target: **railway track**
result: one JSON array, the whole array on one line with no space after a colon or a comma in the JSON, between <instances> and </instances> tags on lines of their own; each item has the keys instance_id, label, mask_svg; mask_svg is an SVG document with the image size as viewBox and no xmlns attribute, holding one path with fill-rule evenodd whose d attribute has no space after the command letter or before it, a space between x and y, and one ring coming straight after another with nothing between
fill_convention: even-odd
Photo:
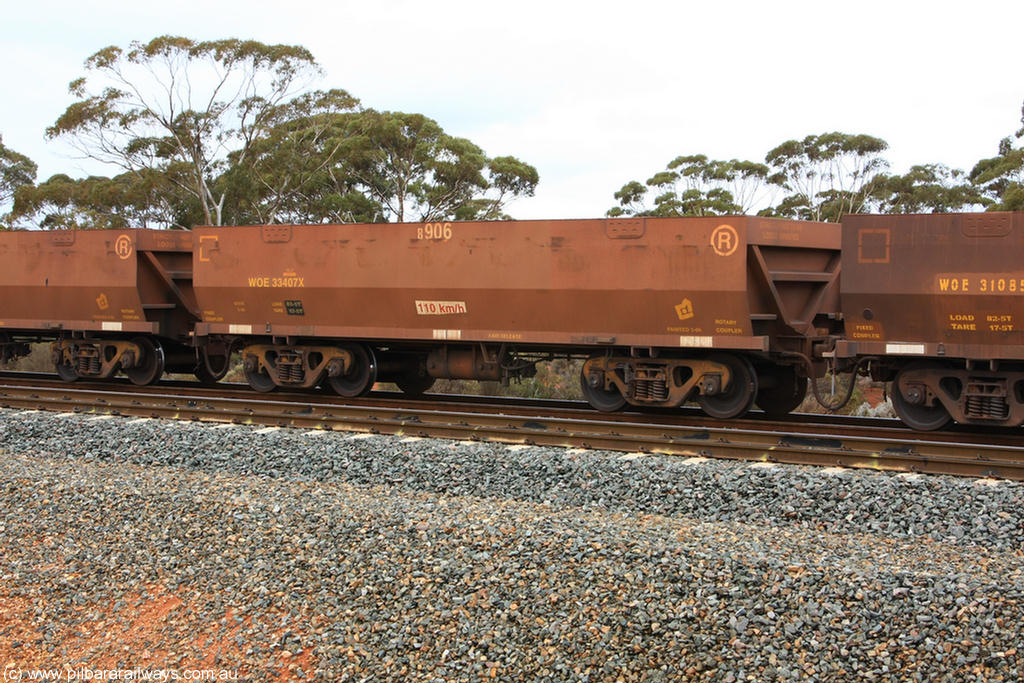
<instances>
[{"instance_id":1,"label":"railway track","mask_svg":"<svg viewBox=\"0 0 1024 683\"><path fill-rule=\"evenodd\" d=\"M398 394L377 393L361 399L346 400L317 392L256 394L241 385L202 386L193 382L166 382L144 388L121 382L63 384L39 375L4 373L0 377L0 405L6 408L167 418L443 438L620 451L630 454L662 454L693 458L723 458L772 463L846 467L1024 480L1024 442L1016 430L960 431L921 434L902 427L894 420L798 415L784 421L761 419L765 416L723 423L689 411L603 414L591 410L582 402L495 399L486 397L432 396L430 400L411 400Z\"/></svg>"}]
</instances>

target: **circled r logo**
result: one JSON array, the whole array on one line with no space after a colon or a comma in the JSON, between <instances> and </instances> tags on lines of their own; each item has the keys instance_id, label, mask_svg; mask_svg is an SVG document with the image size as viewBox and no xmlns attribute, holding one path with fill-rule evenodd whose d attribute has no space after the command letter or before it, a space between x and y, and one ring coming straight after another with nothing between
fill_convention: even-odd
<instances>
[{"instance_id":1,"label":"circled r logo","mask_svg":"<svg viewBox=\"0 0 1024 683\"><path fill-rule=\"evenodd\" d=\"M728 256L735 252L738 246L739 241L737 231L730 225L724 224L717 227L711 234L710 243L715 253L721 256Z\"/></svg>"},{"instance_id":2,"label":"circled r logo","mask_svg":"<svg viewBox=\"0 0 1024 683\"><path fill-rule=\"evenodd\" d=\"M116 254L122 259L127 259L132 255L133 249L131 238L127 235L121 235L116 239L114 247Z\"/></svg>"}]
</instances>

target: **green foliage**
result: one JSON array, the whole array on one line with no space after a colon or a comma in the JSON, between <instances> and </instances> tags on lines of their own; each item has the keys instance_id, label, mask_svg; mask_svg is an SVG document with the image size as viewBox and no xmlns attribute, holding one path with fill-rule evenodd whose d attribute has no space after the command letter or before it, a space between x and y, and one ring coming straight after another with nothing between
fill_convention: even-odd
<instances>
[{"instance_id":1,"label":"green foliage","mask_svg":"<svg viewBox=\"0 0 1024 683\"><path fill-rule=\"evenodd\" d=\"M200 206L203 223L219 224L223 221L225 194L215 189L215 178L246 161L247 151L254 140L266 133L278 107L291 96L304 78L321 73L310 52L298 46L268 45L254 41L228 40L197 42L183 37L161 36L145 44L133 42L127 51L115 46L101 49L84 62L88 75L71 82L69 90L77 99L47 131L48 137L68 139L84 156L114 165L131 174L164 173L168 182L162 189L164 200L180 213L192 202Z\"/></svg>"},{"instance_id":2,"label":"green foliage","mask_svg":"<svg viewBox=\"0 0 1024 683\"><path fill-rule=\"evenodd\" d=\"M724 161L710 160L704 155L679 156L668 163L666 170L658 172L644 183L632 180L613 195L620 205L608 210L607 215L613 217L625 215L673 217L686 216L706 216L747 213L759 201L766 188L768 167L754 162L735 160Z\"/></svg>"},{"instance_id":3,"label":"green foliage","mask_svg":"<svg viewBox=\"0 0 1024 683\"><path fill-rule=\"evenodd\" d=\"M840 221L844 214L861 212L868 206L876 189L877 175L889 165L880 155L889 147L885 141L871 136L833 132L808 136L801 140L788 140L767 153L766 161L773 169L768 182L781 186L789 194L771 211L771 215L812 220Z\"/></svg>"},{"instance_id":4,"label":"green foliage","mask_svg":"<svg viewBox=\"0 0 1024 683\"><path fill-rule=\"evenodd\" d=\"M980 161L968 178L963 172L937 163L913 166L905 175L887 175L888 162L881 156L888 146L884 140L870 136L832 132L784 142L766 154L767 165L751 162L710 160L704 155L679 156L643 183L632 180L613 195L619 204L607 212L607 216L695 216L748 213L760 206L759 215L838 222L846 214L872 210L888 213L947 212L965 210L981 204L1006 210L1024 208L1024 149L1013 149L1010 139L1003 140L998 157ZM774 188L787 192L774 206L766 206ZM1024 127L1016 135L1024 137Z\"/></svg>"},{"instance_id":5,"label":"green foliage","mask_svg":"<svg viewBox=\"0 0 1024 683\"><path fill-rule=\"evenodd\" d=\"M21 215L47 227L110 227L124 225L187 227L197 224L363 222L391 220L504 219L503 208L514 197L532 195L538 180L537 170L513 157L488 158L479 147L466 139L448 136L436 122L422 115L366 110L344 89L302 92L304 78L321 74L311 54L305 48L236 40L196 42L184 37L162 36L145 44L134 42L126 50L113 45L97 52L85 62L88 75L69 84L76 99L47 132L50 137L67 139L85 156L118 166L124 173L113 178L89 178L78 181L59 175L16 202Z\"/></svg>"},{"instance_id":6,"label":"green foliage","mask_svg":"<svg viewBox=\"0 0 1024 683\"><path fill-rule=\"evenodd\" d=\"M987 204L992 201L981 195L979 188L969 182L963 171L949 168L941 164L914 165L907 174L901 176L881 174L874 182L874 201L879 212L897 214L959 211L972 205Z\"/></svg>"},{"instance_id":7,"label":"green foliage","mask_svg":"<svg viewBox=\"0 0 1024 683\"><path fill-rule=\"evenodd\" d=\"M335 89L328 91L317 91L297 97L274 110L267 132L254 140L247 150L244 162L235 163L220 179L218 185L228 197L229 221L237 223L300 223L372 221L381 214L379 206L359 192L346 166L345 154L350 137L349 128L352 116L358 109L359 101L343 90Z\"/></svg>"},{"instance_id":8,"label":"green foliage","mask_svg":"<svg viewBox=\"0 0 1024 683\"><path fill-rule=\"evenodd\" d=\"M38 167L31 159L5 146L0 135L0 211L10 202L21 188L31 187L35 180ZM8 217L0 213L0 227L6 225Z\"/></svg>"},{"instance_id":9,"label":"green foliage","mask_svg":"<svg viewBox=\"0 0 1024 683\"><path fill-rule=\"evenodd\" d=\"M347 140L343 147L346 169L359 188L380 207L385 220L403 221L408 220L431 221L457 218L463 220L500 218L503 206L514 197L532 195L538 180L537 170L513 157L489 159L479 147L467 139L448 136L434 120L420 114L366 110L350 117Z\"/></svg>"},{"instance_id":10,"label":"green foliage","mask_svg":"<svg viewBox=\"0 0 1024 683\"><path fill-rule=\"evenodd\" d=\"M241 206L240 213L247 222L361 222L495 219L505 217L501 209L514 197L532 195L539 178L535 168L511 156L489 159L478 146L465 139L448 136L436 122L423 115L357 109L355 100L340 90L299 98L281 109L268 133L250 146L248 163L225 175L229 195Z\"/></svg>"},{"instance_id":11,"label":"green foliage","mask_svg":"<svg viewBox=\"0 0 1024 683\"><path fill-rule=\"evenodd\" d=\"M124 173L112 178L94 176L75 180L61 173L36 186L23 186L16 195L13 214L17 217L37 216L39 227L49 229L84 229L156 227L182 228L197 222L202 216L197 202L169 202L168 197L173 197L173 186L170 180L175 174L186 175L188 170L179 166L169 166L163 170L143 169L135 173Z\"/></svg>"},{"instance_id":12,"label":"green foliage","mask_svg":"<svg viewBox=\"0 0 1024 683\"><path fill-rule=\"evenodd\" d=\"M1024 147L1014 148L1012 139L1008 137L1000 141L997 156L980 160L970 172L970 180L980 187L982 194L991 201L988 210L1015 211L1024 210ZM1021 117L1022 128L1014 134L1017 139L1024 139L1024 104L1022 104Z\"/></svg>"}]
</instances>

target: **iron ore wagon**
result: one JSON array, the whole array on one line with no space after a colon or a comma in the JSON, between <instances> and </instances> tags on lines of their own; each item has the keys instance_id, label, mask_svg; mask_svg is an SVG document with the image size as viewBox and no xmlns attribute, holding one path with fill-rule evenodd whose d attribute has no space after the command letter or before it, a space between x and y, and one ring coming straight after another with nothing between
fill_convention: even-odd
<instances>
[{"instance_id":1,"label":"iron ore wagon","mask_svg":"<svg viewBox=\"0 0 1024 683\"><path fill-rule=\"evenodd\" d=\"M12 231L0 233L0 290L3 302L0 312L0 346L5 360L27 353L27 341L51 340L56 371L64 380L110 377L122 371L136 384L149 384L166 372L198 372L191 334L198 315L192 288L192 234L184 231L130 230Z\"/></svg>"},{"instance_id":2,"label":"iron ore wagon","mask_svg":"<svg viewBox=\"0 0 1024 683\"><path fill-rule=\"evenodd\" d=\"M940 429L952 421L983 425L1020 425L1024 418L1024 213L990 213L966 214L884 215L850 215L843 219L842 305L846 323L846 338L837 345L839 357L872 357L871 374L877 380L892 381L891 397L897 414L907 425L920 430Z\"/></svg>"},{"instance_id":3,"label":"iron ore wagon","mask_svg":"<svg viewBox=\"0 0 1024 683\"><path fill-rule=\"evenodd\" d=\"M840 227L836 225L744 217L710 217L290 226L206 227L194 229L194 286L200 317L193 330L199 348L241 350L249 383L257 390L326 384L345 397L367 392L376 381L393 381L410 394L423 392L439 377L505 381L533 374L536 362L557 353L586 357L580 381L587 399L597 408L611 411L627 403L639 406L676 406L694 398L712 416L727 418L745 413L755 401L769 413L787 413L805 397L807 375L821 371L841 329L839 306Z\"/></svg>"}]
</instances>

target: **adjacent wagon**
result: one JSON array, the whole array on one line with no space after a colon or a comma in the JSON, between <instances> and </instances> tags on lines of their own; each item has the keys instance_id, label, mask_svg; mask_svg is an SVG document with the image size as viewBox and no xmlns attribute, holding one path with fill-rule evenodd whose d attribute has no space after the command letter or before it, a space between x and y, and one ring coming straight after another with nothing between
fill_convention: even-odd
<instances>
[{"instance_id":1,"label":"adjacent wagon","mask_svg":"<svg viewBox=\"0 0 1024 683\"><path fill-rule=\"evenodd\" d=\"M4 301L0 315L0 342L5 360L26 352L29 341L51 340L57 374L67 381L82 377L107 378L123 371L134 383L147 384L158 379L166 369L190 373L196 367L190 332L198 316L192 289L192 236L189 232L144 230L67 231L0 231L0 300Z\"/></svg>"},{"instance_id":2,"label":"adjacent wagon","mask_svg":"<svg viewBox=\"0 0 1024 683\"><path fill-rule=\"evenodd\" d=\"M951 421L983 425L1021 425L1024 417L1024 213L998 213L905 215L850 215L843 220L842 306L846 321L846 339L837 347L840 357L871 357L873 378L893 382L891 396L898 415L908 425L921 430L941 429Z\"/></svg>"}]
</instances>

